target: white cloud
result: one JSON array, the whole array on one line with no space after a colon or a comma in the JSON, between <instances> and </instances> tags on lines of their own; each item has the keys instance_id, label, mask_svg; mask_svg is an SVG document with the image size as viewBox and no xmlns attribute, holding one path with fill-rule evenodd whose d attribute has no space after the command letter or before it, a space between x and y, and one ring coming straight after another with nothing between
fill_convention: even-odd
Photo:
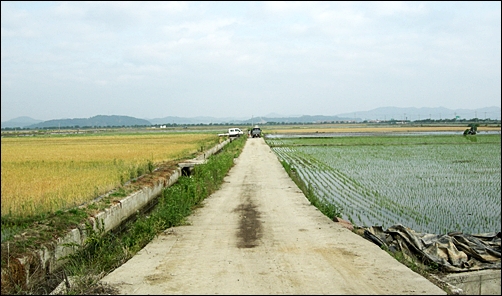
<instances>
[{"instance_id":1,"label":"white cloud","mask_svg":"<svg viewBox=\"0 0 502 296\"><path fill-rule=\"evenodd\" d=\"M441 103L465 106L460 98L477 97L481 105L500 105L500 3L482 2L218 2L4 2L2 6L2 117L31 116L37 119L36 112L42 112L51 118L78 117L71 114L57 115L58 108L47 107L60 102L70 94L76 101L90 104L76 108L68 108L69 112L87 113L89 117L99 113L98 107L128 105L135 113L130 116L153 118L171 115L185 116L186 109L200 111L202 115L223 116L225 112L216 107L229 101L244 105L250 100L258 100L264 113L291 113L333 114L325 105L336 101L338 113L349 112L358 106L376 106L420 102L422 107ZM144 106L167 101L170 114ZM25 110L18 102L28 102L35 97L33 114L24 114ZM245 107L238 116L250 116ZM196 105L201 109L187 108Z\"/></svg>"}]
</instances>

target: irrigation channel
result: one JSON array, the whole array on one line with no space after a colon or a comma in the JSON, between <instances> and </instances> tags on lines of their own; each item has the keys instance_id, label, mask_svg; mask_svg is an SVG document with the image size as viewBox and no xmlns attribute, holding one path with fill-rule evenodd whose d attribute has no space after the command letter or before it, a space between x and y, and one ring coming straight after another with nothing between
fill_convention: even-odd
<instances>
[{"instance_id":1,"label":"irrigation channel","mask_svg":"<svg viewBox=\"0 0 502 296\"><path fill-rule=\"evenodd\" d=\"M287 162L320 199L341 209L342 217L361 227L378 226L388 227L397 224L402 224L418 232L437 234L452 232L460 232L472 234L501 232L501 168L500 131L480 133L474 137L468 138L457 132L362 133L282 134L266 134L266 141L281 160Z\"/></svg>"}]
</instances>

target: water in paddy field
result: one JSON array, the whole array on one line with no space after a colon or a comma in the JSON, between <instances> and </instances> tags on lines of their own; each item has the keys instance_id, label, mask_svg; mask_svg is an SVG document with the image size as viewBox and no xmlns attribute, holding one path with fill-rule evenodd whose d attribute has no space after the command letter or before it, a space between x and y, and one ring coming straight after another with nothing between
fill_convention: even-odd
<instances>
[{"instance_id":1,"label":"water in paddy field","mask_svg":"<svg viewBox=\"0 0 502 296\"><path fill-rule=\"evenodd\" d=\"M296 170L302 180L313 187L317 197L342 209L342 218L349 220L358 226L376 226L389 227L395 224L401 224L418 232L439 234L454 231L473 234L500 232L501 209L501 191L500 144L497 140L486 143L464 145L463 135L459 136L463 140L451 142L439 140L440 143L415 141L408 142L404 141L402 145L379 145L383 142L376 140L363 141L366 145L331 145L328 138L324 143L322 139L315 145L303 145L301 139L288 142L288 138L298 138L304 135L287 135L282 142L279 137L270 139L271 147L281 160L285 161ZM449 135L453 133L414 133L414 135ZM346 136L347 133L340 134L336 137ZM491 134L500 135L499 131Z\"/></svg>"},{"instance_id":2,"label":"water in paddy field","mask_svg":"<svg viewBox=\"0 0 502 296\"><path fill-rule=\"evenodd\" d=\"M463 135L463 132L455 131L432 131L430 132L370 132L341 132L323 133L325 132L317 133L300 133L296 134L290 133L279 134L281 133L273 134L265 134L265 138L269 139L280 138L323 138L336 137L359 136L373 136L377 135L388 136L410 136L417 135L415 136L426 135ZM481 135L501 135L501 131L480 131L476 134Z\"/></svg>"}]
</instances>

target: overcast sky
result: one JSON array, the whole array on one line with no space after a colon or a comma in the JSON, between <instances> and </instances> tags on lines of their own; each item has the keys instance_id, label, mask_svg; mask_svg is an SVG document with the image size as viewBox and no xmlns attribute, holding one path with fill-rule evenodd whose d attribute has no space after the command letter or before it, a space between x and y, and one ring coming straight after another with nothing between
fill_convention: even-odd
<instances>
[{"instance_id":1,"label":"overcast sky","mask_svg":"<svg viewBox=\"0 0 502 296\"><path fill-rule=\"evenodd\" d=\"M248 118L276 113L282 115L334 115L383 107L438 107L471 109L501 105L501 2L174 2L17 2L1 1L1 120L5 121L21 116L42 120L69 118L86 118L98 115L123 115L149 119L171 116L190 117L202 116Z\"/></svg>"}]
</instances>

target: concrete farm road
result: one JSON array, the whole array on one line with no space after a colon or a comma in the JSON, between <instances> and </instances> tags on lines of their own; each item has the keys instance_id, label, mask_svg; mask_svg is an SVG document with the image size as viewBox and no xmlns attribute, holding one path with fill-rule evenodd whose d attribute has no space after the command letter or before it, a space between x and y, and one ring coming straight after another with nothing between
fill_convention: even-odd
<instances>
[{"instance_id":1,"label":"concrete farm road","mask_svg":"<svg viewBox=\"0 0 502 296\"><path fill-rule=\"evenodd\" d=\"M329 219L312 205L289 177L273 152L262 138L249 138L241 154L225 179L221 188L203 201L203 206L195 211L189 218L189 225L168 229L151 242L135 256L101 280L103 284L116 288L120 294L338 294L422 294L446 295L443 290L397 261L379 247Z\"/></svg>"}]
</instances>

